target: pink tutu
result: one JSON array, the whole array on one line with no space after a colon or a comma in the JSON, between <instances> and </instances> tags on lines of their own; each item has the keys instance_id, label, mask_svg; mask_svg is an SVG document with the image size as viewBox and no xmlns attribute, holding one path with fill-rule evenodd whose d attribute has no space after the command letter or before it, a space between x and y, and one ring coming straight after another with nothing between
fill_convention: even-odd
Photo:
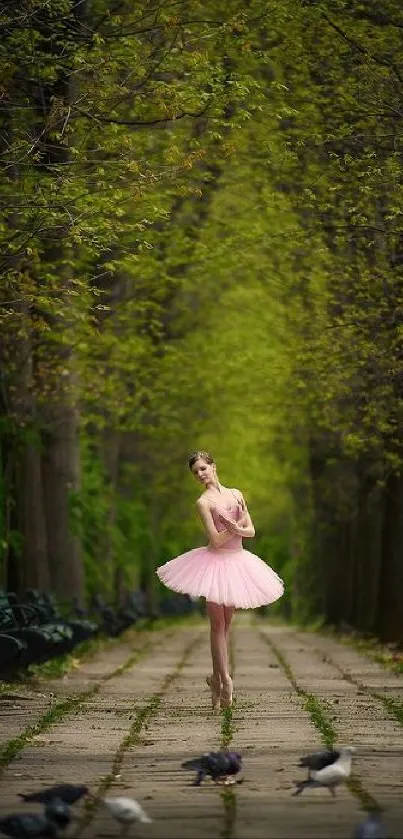
<instances>
[{"instance_id":1,"label":"pink tutu","mask_svg":"<svg viewBox=\"0 0 403 839\"><path fill-rule=\"evenodd\" d=\"M157 569L158 578L169 588L177 592L195 597L204 597L208 601L228 606L245 609L255 608L272 603L281 597L284 591L283 581L266 563L257 556L243 548L241 543L236 549L202 547L191 550L169 561Z\"/></svg>"}]
</instances>

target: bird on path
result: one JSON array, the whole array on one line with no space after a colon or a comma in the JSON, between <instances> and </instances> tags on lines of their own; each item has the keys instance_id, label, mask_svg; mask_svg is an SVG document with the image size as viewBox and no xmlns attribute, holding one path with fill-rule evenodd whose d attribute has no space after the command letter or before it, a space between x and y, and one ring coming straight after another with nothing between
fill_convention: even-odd
<instances>
[{"instance_id":1,"label":"bird on path","mask_svg":"<svg viewBox=\"0 0 403 839\"><path fill-rule=\"evenodd\" d=\"M300 795L305 788L323 787L327 787L332 795L335 796L335 788L341 783L345 782L351 774L352 756L355 751L355 747L347 747L340 749L340 756L333 762L318 770L310 769L310 777L303 781L296 782L296 789L292 796Z\"/></svg>"},{"instance_id":2,"label":"bird on path","mask_svg":"<svg viewBox=\"0 0 403 839\"><path fill-rule=\"evenodd\" d=\"M47 819L44 815L35 813L27 814L14 814L0 818L0 833L9 837L15 837L15 839L35 839L38 837L49 837L49 839L56 839L58 832L56 825Z\"/></svg>"},{"instance_id":3,"label":"bird on path","mask_svg":"<svg viewBox=\"0 0 403 839\"><path fill-rule=\"evenodd\" d=\"M71 816L69 808L63 801L55 799L46 806L43 814L33 813L24 813L12 814L0 819L0 833L16 839L39 839L39 837L51 839L57 839L59 834L58 830L64 828L71 822Z\"/></svg>"},{"instance_id":4,"label":"bird on path","mask_svg":"<svg viewBox=\"0 0 403 839\"><path fill-rule=\"evenodd\" d=\"M44 816L51 822L57 825L59 829L65 828L71 821L73 817L69 805L59 798L54 798L44 807Z\"/></svg>"},{"instance_id":5,"label":"bird on path","mask_svg":"<svg viewBox=\"0 0 403 839\"><path fill-rule=\"evenodd\" d=\"M132 824L139 822L145 824L150 824L152 820L136 800L126 797L106 797L101 800L110 813L122 826L121 836L125 835Z\"/></svg>"},{"instance_id":6,"label":"bird on path","mask_svg":"<svg viewBox=\"0 0 403 839\"><path fill-rule=\"evenodd\" d=\"M311 771L319 771L329 765L333 764L340 756L340 750L323 750L315 752L300 758L298 765L299 768L308 768L308 778L311 778Z\"/></svg>"},{"instance_id":7,"label":"bird on path","mask_svg":"<svg viewBox=\"0 0 403 839\"><path fill-rule=\"evenodd\" d=\"M356 827L353 839L387 839L387 835L385 827L381 819L381 814L376 811L369 813L367 819Z\"/></svg>"},{"instance_id":8,"label":"bird on path","mask_svg":"<svg viewBox=\"0 0 403 839\"><path fill-rule=\"evenodd\" d=\"M193 769L197 771L197 775L193 785L200 786L206 776L210 776L216 784L221 780L225 782L228 776L233 776L239 773L242 767L242 755L236 752L227 752L222 751L207 753L197 758L185 761L181 764L184 769Z\"/></svg>"},{"instance_id":9,"label":"bird on path","mask_svg":"<svg viewBox=\"0 0 403 839\"><path fill-rule=\"evenodd\" d=\"M88 794L88 787L84 785L63 784L59 784L52 787L46 788L37 792L26 794L18 794L25 802L37 802L46 804L49 803L55 799L59 799L64 803L70 805L74 804L84 796Z\"/></svg>"}]
</instances>

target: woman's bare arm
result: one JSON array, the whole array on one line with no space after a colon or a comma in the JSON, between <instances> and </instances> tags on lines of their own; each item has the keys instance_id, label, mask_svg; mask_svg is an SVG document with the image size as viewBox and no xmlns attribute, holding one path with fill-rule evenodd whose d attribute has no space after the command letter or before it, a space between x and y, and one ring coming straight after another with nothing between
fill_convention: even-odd
<instances>
[{"instance_id":1,"label":"woman's bare arm","mask_svg":"<svg viewBox=\"0 0 403 839\"><path fill-rule=\"evenodd\" d=\"M255 535L255 529L251 518L245 501L241 492L237 490L239 498L242 504L243 512L241 517L238 522L235 522L222 515L219 516L223 522L233 535L237 535L243 538L253 538Z\"/></svg>"},{"instance_id":2,"label":"woman's bare arm","mask_svg":"<svg viewBox=\"0 0 403 839\"><path fill-rule=\"evenodd\" d=\"M218 548L224 545L229 539L233 537L233 533L228 531L227 529L223 531L217 531L210 508L207 502L203 498L199 498L196 503L197 509L204 526L207 535L209 539L209 542L213 547Z\"/></svg>"}]
</instances>

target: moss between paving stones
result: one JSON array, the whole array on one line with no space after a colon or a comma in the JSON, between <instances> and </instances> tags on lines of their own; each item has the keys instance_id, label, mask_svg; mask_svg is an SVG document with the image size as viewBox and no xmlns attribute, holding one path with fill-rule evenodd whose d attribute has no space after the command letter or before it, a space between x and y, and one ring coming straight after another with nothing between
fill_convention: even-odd
<instances>
[{"instance_id":1,"label":"moss between paving stones","mask_svg":"<svg viewBox=\"0 0 403 839\"><path fill-rule=\"evenodd\" d=\"M232 787L225 787L220 791L220 795L223 802L224 810L224 822L222 830L220 834L221 839L233 839L235 832L237 812L237 798L235 789ZM221 749L227 749L232 741L234 732L233 713L233 708L237 704L234 700L234 706L229 708L222 709L221 714ZM233 641L233 633L230 637L229 656L230 671L234 679L236 666L235 657L235 649Z\"/></svg>"},{"instance_id":2,"label":"moss between paving stones","mask_svg":"<svg viewBox=\"0 0 403 839\"><path fill-rule=\"evenodd\" d=\"M389 716L398 722L403 727L403 703L396 700L392 697L373 691L354 678L350 672L346 671L336 662L332 658L327 652L320 650L320 654L325 662L337 669L343 679L357 687L361 692L366 694L370 697L381 702L384 706Z\"/></svg>"}]
</instances>

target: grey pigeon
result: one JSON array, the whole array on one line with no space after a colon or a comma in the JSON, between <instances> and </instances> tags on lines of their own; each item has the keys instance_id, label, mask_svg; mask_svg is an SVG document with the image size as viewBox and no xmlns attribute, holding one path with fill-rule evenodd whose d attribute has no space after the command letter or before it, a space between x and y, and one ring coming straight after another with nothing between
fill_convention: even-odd
<instances>
[{"instance_id":1,"label":"grey pigeon","mask_svg":"<svg viewBox=\"0 0 403 839\"><path fill-rule=\"evenodd\" d=\"M106 797L101 800L110 813L122 826L122 830L121 835L124 835L129 829L131 825L137 822L148 824L152 822L152 820L136 800L126 797Z\"/></svg>"},{"instance_id":2,"label":"grey pigeon","mask_svg":"<svg viewBox=\"0 0 403 839\"><path fill-rule=\"evenodd\" d=\"M328 788L332 795L335 796L335 788L341 783L345 782L351 774L352 755L355 751L354 747L341 748L339 759L319 770L312 769L310 773L310 777L303 781L296 782L296 789L293 795L295 796L301 794L305 788L324 787Z\"/></svg>"},{"instance_id":3,"label":"grey pigeon","mask_svg":"<svg viewBox=\"0 0 403 839\"><path fill-rule=\"evenodd\" d=\"M314 752L299 759L298 767L308 769L308 778L311 778L311 771L319 771L329 765L333 764L340 756L340 750L325 750Z\"/></svg>"},{"instance_id":4,"label":"grey pigeon","mask_svg":"<svg viewBox=\"0 0 403 839\"><path fill-rule=\"evenodd\" d=\"M219 752L211 752L194 759L188 760L182 763L183 768L196 770L197 775L193 785L199 786L206 776L210 776L215 783L227 777L236 775L242 769L242 755L236 752L221 751Z\"/></svg>"},{"instance_id":5,"label":"grey pigeon","mask_svg":"<svg viewBox=\"0 0 403 839\"><path fill-rule=\"evenodd\" d=\"M373 812L368 815L366 820L358 825L357 826L354 833L354 839L387 839L386 829L381 819L381 816L379 812Z\"/></svg>"},{"instance_id":6,"label":"grey pigeon","mask_svg":"<svg viewBox=\"0 0 403 839\"><path fill-rule=\"evenodd\" d=\"M19 814L10 815L0 819L0 833L10 837L15 837L15 839L35 839L38 837L49 837L49 839L56 839L58 835L57 826L44 815L35 813Z\"/></svg>"},{"instance_id":7,"label":"grey pigeon","mask_svg":"<svg viewBox=\"0 0 403 839\"><path fill-rule=\"evenodd\" d=\"M60 784L29 794L18 794L25 802L37 802L46 804L56 798L69 805L73 804L88 793L88 787L84 785Z\"/></svg>"}]
</instances>

